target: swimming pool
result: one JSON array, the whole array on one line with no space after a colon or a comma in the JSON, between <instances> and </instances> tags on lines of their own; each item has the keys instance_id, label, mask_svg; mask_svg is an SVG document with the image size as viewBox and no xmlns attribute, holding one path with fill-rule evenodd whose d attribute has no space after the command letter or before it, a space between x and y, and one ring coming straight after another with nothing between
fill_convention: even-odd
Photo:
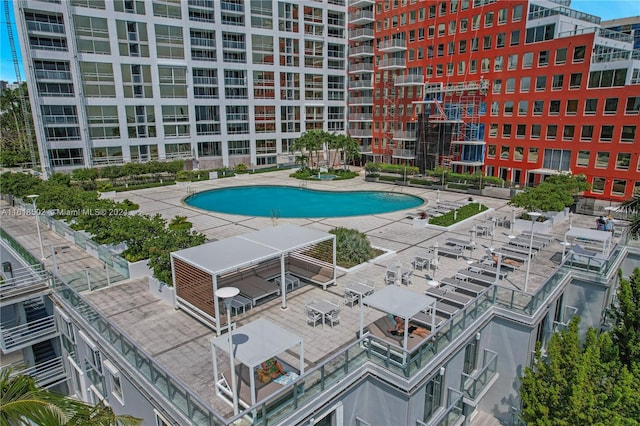
<instances>
[{"instance_id":1,"label":"swimming pool","mask_svg":"<svg viewBox=\"0 0 640 426\"><path fill-rule=\"evenodd\" d=\"M206 210L230 214L266 217L299 218L342 217L386 213L416 207L424 203L423 199L411 195L379 191L354 191L338 192L322 191L286 186L249 186L213 190L207 191L190 196L185 199L186 204Z\"/></svg>"}]
</instances>

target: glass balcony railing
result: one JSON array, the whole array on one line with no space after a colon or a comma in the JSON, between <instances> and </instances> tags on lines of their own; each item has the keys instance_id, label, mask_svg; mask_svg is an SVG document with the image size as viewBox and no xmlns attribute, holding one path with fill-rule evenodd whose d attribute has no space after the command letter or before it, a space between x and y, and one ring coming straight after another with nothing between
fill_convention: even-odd
<instances>
[{"instance_id":1,"label":"glass balcony railing","mask_svg":"<svg viewBox=\"0 0 640 426\"><path fill-rule=\"evenodd\" d=\"M463 394L455 389L449 388L448 391L448 398L449 404L445 410L427 423L417 420L417 426L452 426L459 423L463 415Z\"/></svg>"},{"instance_id":2,"label":"glass balcony railing","mask_svg":"<svg viewBox=\"0 0 640 426\"><path fill-rule=\"evenodd\" d=\"M485 388L488 383L495 374L497 370L497 361L498 357L496 352L491 351L485 348L483 354L483 365L481 369L474 374L470 375L462 372L461 387L466 397L474 401Z\"/></svg>"},{"instance_id":3,"label":"glass balcony railing","mask_svg":"<svg viewBox=\"0 0 640 426\"><path fill-rule=\"evenodd\" d=\"M207 404L191 393L188 387L155 362L152 356L148 354L134 342L130 341L128 337L113 324L101 315L99 311L82 298L76 291L58 277L53 278L55 299L84 320L88 326L107 341L112 349L120 353L130 364L132 371L136 371L152 384L157 391L173 402L174 406L195 424L206 426L215 426L229 424Z\"/></svg>"},{"instance_id":4,"label":"glass balcony railing","mask_svg":"<svg viewBox=\"0 0 640 426\"><path fill-rule=\"evenodd\" d=\"M39 265L36 266L16 269L11 272L11 277L4 280L0 287L0 302L4 302L14 297L18 297L27 294L33 294L39 291L44 291L48 289L49 285L49 274Z\"/></svg>"}]
</instances>

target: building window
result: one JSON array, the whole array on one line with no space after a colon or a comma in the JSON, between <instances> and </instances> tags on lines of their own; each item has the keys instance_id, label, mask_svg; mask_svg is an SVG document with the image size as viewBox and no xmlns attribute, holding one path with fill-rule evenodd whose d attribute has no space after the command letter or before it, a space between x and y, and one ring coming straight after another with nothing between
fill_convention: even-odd
<instances>
[{"instance_id":1,"label":"building window","mask_svg":"<svg viewBox=\"0 0 640 426\"><path fill-rule=\"evenodd\" d=\"M490 138L494 138L497 137L498 128L498 124L492 123L491 122L489 129L489 136ZM495 153L494 151L494 155L495 157ZM495 149L494 150L495 152Z\"/></svg>"},{"instance_id":2,"label":"building window","mask_svg":"<svg viewBox=\"0 0 640 426\"><path fill-rule=\"evenodd\" d=\"M603 125L601 128L600 137L600 141L608 142L612 141L613 137L614 126L612 125Z\"/></svg>"},{"instance_id":3,"label":"building window","mask_svg":"<svg viewBox=\"0 0 640 426\"><path fill-rule=\"evenodd\" d=\"M622 125L621 138L621 142L634 142L636 131L636 126L634 125L624 125L623 127Z\"/></svg>"},{"instance_id":4,"label":"building window","mask_svg":"<svg viewBox=\"0 0 640 426\"><path fill-rule=\"evenodd\" d=\"M504 115L507 116L512 116L513 114L514 102L512 101L505 101L504 106Z\"/></svg>"},{"instance_id":5,"label":"building window","mask_svg":"<svg viewBox=\"0 0 640 426\"><path fill-rule=\"evenodd\" d=\"M503 160L508 160L510 155L510 147L505 145L502 145L501 148L501 153L500 158Z\"/></svg>"},{"instance_id":6,"label":"building window","mask_svg":"<svg viewBox=\"0 0 640 426\"><path fill-rule=\"evenodd\" d=\"M566 110L566 115L575 115L577 114L578 104L578 100L576 99L571 99L567 101Z\"/></svg>"},{"instance_id":7,"label":"building window","mask_svg":"<svg viewBox=\"0 0 640 426\"><path fill-rule=\"evenodd\" d=\"M559 100L551 100L549 106L549 115L559 115L560 111L560 107L561 101Z\"/></svg>"},{"instance_id":8,"label":"building window","mask_svg":"<svg viewBox=\"0 0 640 426\"><path fill-rule=\"evenodd\" d=\"M581 141L591 141L593 136L594 126L592 125L584 125L582 126L581 135Z\"/></svg>"},{"instance_id":9,"label":"building window","mask_svg":"<svg viewBox=\"0 0 640 426\"><path fill-rule=\"evenodd\" d=\"M477 366L478 350L478 342L474 337L469 344L465 348L465 354L463 368L463 373L467 374L471 374L472 372L476 370Z\"/></svg>"},{"instance_id":10,"label":"building window","mask_svg":"<svg viewBox=\"0 0 640 426\"><path fill-rule=\"evenodd\" d=\"M524 147L522 147L516 146L514 149L514 161L519 161L519 162L523 161L524 155Z\"/></svg>"},{"instance_id":11,"label":"building window","mask_svg":"<svg viewBox=\"0 0 640 426\"><path fill-rule=\"evenodd\" d=\"M121 404L124 404L123 392L120 374L119 370L108 360L104 360L104 366L108 372L110 377L111 389L111 393L119 400Z\"/></svg>"},{"instance_id":12,"label":"building window","mask_svg":"<svg viewBox=\"0 0 640 426\"><path fill-rule=\"evenodd\" d=\"M529 77L522 77L520 81L520 92L523 93L528 93L530 90L531 78Z\"/></svg>"},{"instance_id":13,"label":"building window","mask_svg":"<svg viewBox=\"0 0 640 426\"><path fill-rule=\"evenodd\" d=\"M554 75L552 81L552 90L561 90L563 87L564 75L560 74L558 75Z\"/></svg>"},{"instance_id":14,"label":"building window","mask_svg":"<svg viewBox=\"0 0 640 426\"><path fill-rule=\"evenodd\" d=\"M540 67L544 67L548 65L549 65L549 51L547 50L541 50L539 54L538 55L538 66Z\"/></svg>"},{"instance_id":15,"label":"building window","mask_svg":"<svg viewBox=\"0 0 640 426\"><path fill-rule=\"evenodd\" d=\"M611 193L613 195L621 196L625 195L627 181L623 179L614 179L613 181Z\"/></svg>"},{"instance_id":16,"label":"building window","mask_svg":"<svg viewBox=\"0 0 640 426\"><path fill-rule=\"evenodd\" d=\"M545 149L544 152L543 167L554 170L565 171L570 171L570 166L571 150Z\"/></svg>"},{"instance_id":17,"label":"building window","mask_svg":"<svg viewBox=\"0 0 640 426\"><path fill-rule=\"evenodd\" d=\"M616 114L618 105L618 98L608 98L605 100L604 113L606 115L612 115Z\"/></svg>"},{"instance_id":18,"label":"building window","mask_svg":"<svg viewBox=\"0 0 640 426\"><path fill-rule=\"evenodd\" d=\"M626 82L627 69L621 69L598 71L593 71L589 73L589 78L588 87L591 88L614 87L620 87L624 86Z\"/></svg>"},{"instance_id":19,"label":"building window","mask_svg":"<svg viewBox=\"0 0 640 426\"><path fill-rule=\"evenodd\" d=\"M531 139L539 139L541 134L541 125L539 124L533 124L531 128Z\"/></svg>"},{"instance_id":20,"label":"building window","mask_svg":"<svg viewBox=\"0 0 640 426\"><path fill-rule=\"evenodd\" d=\"M578 89L581 87L582 73L572 73L570 76L569 88L572 89Z\"/></svg>"},{"instance_id":21,"label":"building window","mask_svg":"<svg viewBox=\"0 0 640 426\"><path fill-rule=\"evenodd\" d=\"M528 113L528 101L524 100L523 101L519 101L518 106L518 115L521 116L526 116Z\"/></svg>"},{"instance_id":22,"label":"building window","mask_svg":"<svg viewBox=\"0 0 640 426\"><path fill-rule=\"evenodd\" d=\"M639 113L640 109L640 96L638 97L629 97L628 96L625 110L625 114L630 115L636 115Z\"/></svg>"},{"instance_id":23,"label":"building window","mask_svg":"<svg viewBox=\"0 0 640 426\"><path fill-rule=\"evenodd\" d=\"M533 52L525 52L523 56L523 67L524 69L531 68L533 63Z\"/></svg>"},{"instance_id":24,"label":"building window","mask_svg":"<svg viewBox=\"0 0 640 426\"><path fill-rule=\"evenodd\" d=\"M487 153L487 157L490 158L496 158L497 145L489 145L488 148ZM490 126L495 126L495 129L497 135L497 124L493 124Z\"/></svg>"},{"instance_id":25,"label":"building window","mask_svg":"<svg viewBox=\"0 0 640 426\"><path fill-rule=\"evenodd\" d=\"M427 422L434 413L440 408L442 399L442 376L436 374L426 385L425 391L425 395L424 414L423 421Z\"/></svg>"},{"instance_id":26,"label":"building window","mask_svg":"<svg viewBox=\"0 0 640 426\"><path fill-rule=\"evenodd\" d=\"M542 91L546 90L546 81L547 77L545 76L540 76L536 77L536 91Z\"/></svg>"},{"instance_id":27,"label":"building window","mask_svg":"<svg viewBox=\"0 0 640 426\"><path fill-rule=\"evenodd\" d=\"M575 125L565 125L563 131L563 140L566 141L572 141L574 137L575 129Z\"/></svg>"},{"instance_id":28,"label":"building window","mask_svg":"<svg viewBox=\"0 0 640 426\"><path fill-rule=\"evenodd\" d=\"M618 153L616 160L616 169L619 170L629 170L630 167L631 155L630 153Z\"/></svg>"},{"instance_id":29,"label":"building window","mask_svg":"<svg viewBox=\"0 0 640 426\"><path fill-rule=\"evenodd\" d=\"M555 63L557 65L566 63L567 49L568 48L560 48L556 50Z\"/></svg>"},{"instance_id":30,"label":"building window","mask_svg":"<svg viewBox=\"0 0 640 426\"><path fill-rule=\"evenodd\" d=\"M578 46L574 47L573 56L573 62L576 63L580 62L584 62L585 57L586 53L586 47L587 46L583 45L582 46Z\"/></svg>"},{"instance_id":31,"label":"building window","mask_svg":"<svg viewBox=\"0 0 640 426\"><path fill-rule=\"evenodd\" d=\"M515 91L515 87L516 79L514 78L510 78L506 80L506 93L514 93Z\"/></svg>"},{"instance_id":32,"label":"building window","mask_svg":"<svg viewBox=\"0 0 640 426\"><path fill-rule=\"evenodd\" d=\"M557 125L548 125L547 128L546 139L549 140L555 140L557 135Z\"/></svg>"},{"instance_id":33,"label":"building window","mask_svg":"<svg viewBox=\"0 0 640 426\"><path fill-rule=\"evenodd\" d=\"M589 162L590 158L590 151L586 151L580 150L582 151L578 151L577 161L576 165L579 167L588 167Z\"/></svg>"},{"instance_id":34,"label":"building window","mask_svg":"<svg viewBox=\"0 0 640 426\"><path fill-rule=\"evenodd\" d=\"M591 192L596 193L600 193L601 195L604 191L605 183L606 183L606 179L602 177L594 177L593 180L592 185Z\"/></svg>"},{"instance_id":35,"label":"building window","mask_svg":"<svg viewBox=\"0 0 640 426\"><path fill-rule=\"evenodd\" d=\"M540 116L543 114L544 108L544 101L542 100L536 100L535 102L534 100L533 111L533 115L536 116Z\"/></svg>"},{"instance_id":36,"label":"building window","mask_svg":"<svg viewBox=\"0 0 640 426\"><path fill-rule=\"evenodd\" d=\"M608 166L610 156L610 152L605 151L605 152L597 152L595 167L598 168L602 168L606 169Z\"/></svg>"},{"instance_id":37,"label":"building window","mask_svg":"<svg viewBox=\"0 0 640 426\"><path fill-rule=\"evenodd\" d=\"M587 115L595 115L597 111L598 99L596 98L590 98L585 100L585 107L584 114Z\"/></svg>"},{"instance_id":38,"label":"building window","mask_svg":"<svg viewBox=\"0 0 640 426\"><path fill-rule=\"evenodd\" d=\"M511 136L512 129L512 125L510 124L503 124L502 131L502 137L505 138L510 138Z\"/></svg>"},{"instance_id":39,"label":"building window","mask_svg":"<svg viewBox=\"0 0 640 426\"><path fill-rule=\"evenodd\" d=\"M536 147L530 147L528 151L528 155L527 160L530 163L537 163L538 161L539 153L539 149Z\"/></svg>"}]
</instances>

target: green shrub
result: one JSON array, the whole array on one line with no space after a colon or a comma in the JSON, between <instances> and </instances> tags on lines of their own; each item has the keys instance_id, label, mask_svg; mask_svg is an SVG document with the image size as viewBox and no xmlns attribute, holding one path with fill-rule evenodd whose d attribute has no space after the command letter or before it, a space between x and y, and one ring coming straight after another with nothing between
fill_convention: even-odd
<instances>
[{"instance_id":1,"label":"green shrub","mask_svg":"<svg viewBox=\"0 0 640 426\"><path fill-rule=\"evenodd\" d=\"M239 163L241 164L237 164L234 169L235 173L240 174L248 173L248 166L243 163Z\"/></svg>"},{"instance_id":2,"label":"green shrub","mask_svg":"<svg viewBox=\"0 0 640 426\"><path fill-rule=\"evenodd\" d=\"M452 225L475 215L484 211L488 209L488 207L484 205L477 203L470 203L454 211L453 210L443 215L438 217L434 217L429 219L429 224L441 226L446 227ZM454 221L454 214L456 218Z\"/></svg>"},{"instance_id":3,"label":"green shrub","mask_svg":"<svg viewBox=\"0 0 640 426\"><path fill-rule=\"evenodd\" d=\"M347 268L363 263L371 259L375 256L375 251L371 246L366 235L354 229L339 227L328 232L336 235L336 261L341 266Z\"/></svg>"}]
</instances>

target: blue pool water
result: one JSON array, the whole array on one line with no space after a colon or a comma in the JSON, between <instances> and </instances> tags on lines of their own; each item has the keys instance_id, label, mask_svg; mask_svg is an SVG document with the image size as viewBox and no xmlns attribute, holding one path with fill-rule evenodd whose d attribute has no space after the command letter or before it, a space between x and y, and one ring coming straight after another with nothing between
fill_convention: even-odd
<instances>
[{"instance_id":1,"label":"blue pool water","mask_svg":"<svg viewBox=\"0 0 640 426\"><path fill-rule=\"evenodd\" d=\"M423 204L424 200L418 197L405 194L379 191L357 191L337 192L321 191L285 186L251 186L247 187L237 187L207 191L190 196L184 200L189 205L209 211L231 214L266 217L299 218L341 217L386 213L416 207Z\"/></svg>"}]
</instances>

